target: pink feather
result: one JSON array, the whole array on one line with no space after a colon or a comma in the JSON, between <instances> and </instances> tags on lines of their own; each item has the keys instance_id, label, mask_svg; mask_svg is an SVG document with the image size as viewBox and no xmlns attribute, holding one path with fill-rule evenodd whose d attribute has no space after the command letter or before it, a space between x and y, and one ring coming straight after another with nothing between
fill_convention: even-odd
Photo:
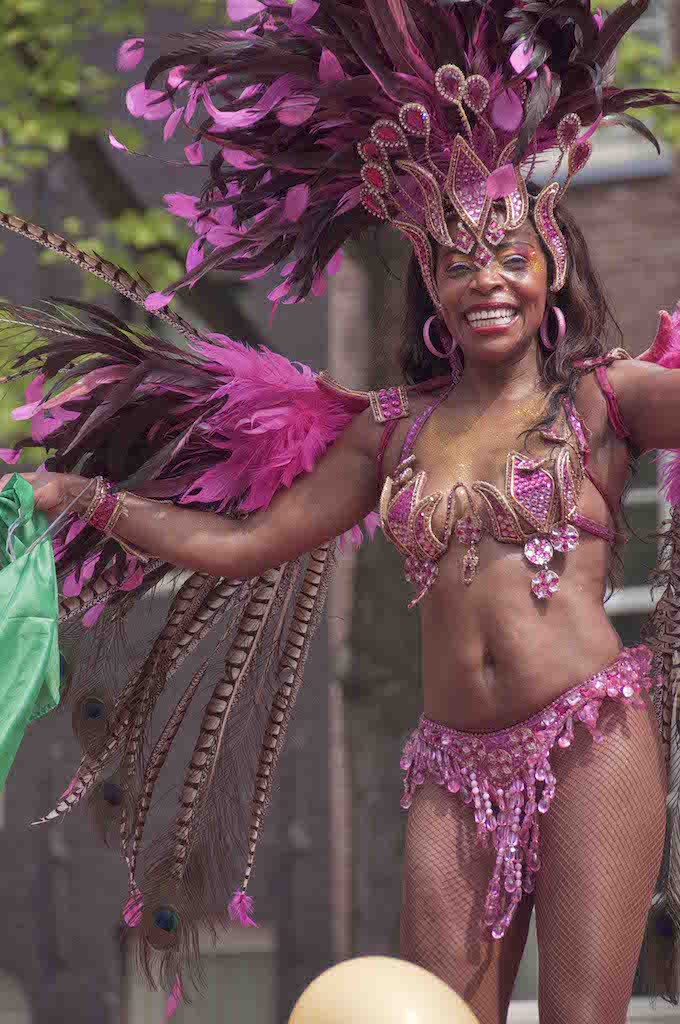
<instances>
[{"instance_id":1,"label":"pink feather","mask_svg":"<svg viewBox=\"0 0 680 1024\"><path fill-rule=\"evenodd\" d=\"M182 984L180 978L178 977L175 982L171 993L167 1000L165 1014L166 1021L171 1019L176 1011L183 996Z\"/></svg>"},{"instance_id":2,"label":"pink feather","mask_svg":"<svg viewBox=\"0 0 680 1024\"><path fill-rule=\"evenodd\" d=\"M493 200L497 200L509 196L518 189L517 176L517 172L513 164L508 163L499 168L490 175L486 183L486 191L488 196Z\"/></svg>"},{"instance_id":3,"label":"pink feather","mask_svg":"<svg viewBox=\"0 0 680 1024\"><path fill-rule=\"evenodd\" d=\"M125 923L128 927L133 928L137 927L141 920L143 909L143 897L137 886L133 884L128 901L123 909L122 916Z\"/></svg>"},{"instance_id":4,"label":"pink feather","mask_svg":"<svg viewBox=\"0 0 680 1024\"><path fill-rule=\"evenodd\" d=\"M263 348L253 349L220 335L210 335L211 342L196 342L193 347L214 367L216 377L221 377L226 400L202 426L204 444L215 452L214 465L200 476L180 497L183 502L219 502L221 507L248 492L239 505L245 512L267 507L278 489L290 486L297 476L310 470L344 430L364 402L349 401L319 385L311 369ZM219 455L231 451L228 460Z\"/></svg>"},{"instance_id":5,"label":"pink feather","mask_svg":"<svg viewBox=\"0 0 680 1024\"><path fill-rule=\"evenodd\" d=\"M493 102L491 108L491 120L494 126L508 132L513 132L518 129L522 121L524 109L522 102L516 93L511 88L499 94Z\"/></svg>"},{"instance_id":6,"label":"pink feather","mask_svg":"<svg viewBox=\"0 0 680 1024\"><path fill-rule=\"evenodd\" d=\"M305 24L319 11L320 3L316 0L295 0L291 14L291 23L295 25Z\"/></svg>"},{"instance_id":7,"label":"pink feather","mask_svg":"<svg viewBox=\"0 0 680 1024\"><path fill-rule=\"evenodd\" d=\"M174 296L174 293L166 294L160 292L149 295L145 301L145 308L151 312L154 312L165 307L170 304Z\"/></svg>"},{"instance_id":8,"label":"pink feather","mask_svg":"<svg viewBox=\"0 0 680 1024\"><path fill-rule=\"evenodd\" d=\"M339 60L332 51L327 48L323 48L320 64L320 80L325 84L344 81L346 77Z\"/></svg>"},{"instance_id":9,"label":"pink feather","mask_svg":"<svg viewBox=\"0 0 680 1024\"><path fill-rule=\"evenodd\" d=\"M667 368L680 368L680 302L676 307L672 315L665 311L660 311L660 319L656 336L650 348L638 357L641 361L649 362Z\"/></svg>"},{"instance_id":10,"label":"pink feather","mask_svg":"<svg viewBox=\"0 0 680 1024\"><path fill-rule=\"evenodd\" d=\"M680 302L676 307L672 315L665 311L660 311L660 319L656 336L650 348L638 357L641 361L652 363L667 369L680 369ZM668 502L673 506L680 505L680 450L661 451L655 460L659 470L659 484Z\"/></svg>"},{"instance_id":11,"label":"pink feather","mask_svg":"<svg viewBox=\"0 0 680 1024\"><path fill-rule=\"evenodd\" d=\"M263 5L257 0L228 0L227 5L227 13L229 18L233 21L239 22L259 13L263 10Z\"/></svg>"},{"instance_id":12,"label":"pink feather","mask_svg":"<svg viewBox=\"0 0 680 1024\"><path fill-rule=\"evenodd\" d=\"M253 911L253 899L243 891L237 890L231 900L228 907L229 918L234 921L238 920L243 927L258 927L256 923L250 916Z\"/></svg>"},{"instance_id":13,"label":"pink feather","mask_svg":"<svg viewBox=\"0 0 680 1024\"><path fill-rule=\"evenodd\" d=\"M343 259L343 250L339 248L329 262L327 268L327 272L329 277L335 276L339 272Z\"/></svg>"},{"instance_id":14,"label":"pink feather","mask_svg":"<svg viewBox=\"0 0 680 1024\"><path fill-rule=\"evenodd\" d=\"M108 140L111 146L115 149L126 152L130 152L127 146L126 146L117 139L109 129L108 134Z\"/></svg>"},{"instance_id":15,"label":"pink feather","mask_svg":"<svg viewBox=\"0 0 680 1024\"><path fill-rule=\"evenodd\" d=\"M309 203L310 191L309 186L303 183L288 190L285 203L285 215L287 220L293 222L298 221L305 211Z\"/></svg>"},{"instance_id":16,"label":"pink feather","mask_svg":"<svg viewBox=\"0 0 680 1024\"><path fill-rule=\"evenodd\" d=\"M169 117L173 112L172 102L164 98L164 93L159 90L148 90L142 82L128 89L126 96L126 103L128 111L135 117L140 117L146 120L159 120Z\"/></svg>"},{"instance_id":17,"label":"pink feather","mask_svg":"<svg viewBox=\"0 0 680 1024\"><path fill-rule=\"evenodd\" d=\"M185 155L189 164L195 166L201 163L203 159L202 143L198 141L185 147Z\"/></svg>"},{"instance_id":18,"label":"pink feather","mask_svg":"<svg viewBox=\"0 0 680 1024\"><path fill-rule=\"evenodd\" d=\"M144 56L144 38L133 38L125 41L120 47L118 51L116 65L118 70L123 71L132 70L140 63Z\"/></svg>"},{"instance_id":19,"label":"pink feather","mask_svg":"<svg viewBox=\"0 0 680 1024\"><path fill-rule=\"evenodd\" d=\"M510 59L510 63L513 69L518 75L523 73L529 64L533 56L535 48L529 40L522 39L513 50Z\"/></svg>"},{"instance_id":20,"label":"pink feather","mask_svg":"<svg viewBox=\"0 0 680 1024\"><path fill-rule=\"evenodd\" d=\"M90 608L84 615L82 619L82 625L86 628L92 628L97 622L104 610L106 603L105 601Z\"/></svg>"},{"instance_id":21,"label":"pink feather","mask_svg":"<svg viewBox=\"0 0 680 1024\"><path fill-rule=\"evenodd\" d=\"M164 141L168 141L174 134L184 112L184 106L181 106L174 110L174 111L167 120L164 129L163 135Z\"/></svg>"}]
</instances>

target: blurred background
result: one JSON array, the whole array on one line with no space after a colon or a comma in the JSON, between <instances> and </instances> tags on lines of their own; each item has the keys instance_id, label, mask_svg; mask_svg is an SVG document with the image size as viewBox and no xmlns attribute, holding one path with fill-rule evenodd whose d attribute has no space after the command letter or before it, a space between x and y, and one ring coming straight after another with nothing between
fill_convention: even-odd
<instances>
[{"instance_id":1,"label":"blurred background","mask_svg":"<svg viewBox=\"0 0 680 1024\"><path fill-rule=\"evenodd\" d=\"M379 537L357 555L342 558L281 765L276 797L261 840L252 890L260 928L228 931L216 948L205 943L206 995L177 1013L176 1024L210 1024L227 1019L242 1024L282 1023L306 984L329 965L353 955L398 953L400 865L406 817L400 813L399 747L420 713L418 618L406 612L405 587L396 553ZM219 0L19 0L3 0L0 10L0 207L65 235L150 280L159 290L180 274L190 239L162 208L163 193L198 191L201 170L176 166L191 136L163 145L158 126L136 123L125 115L124 94L142 75L116 75L115 52L122 39L225 23L224 0ZM0 939L0 1024L161 1024L165 997L148 991L130 968L118 921L126 883L117 852L100 848L83 815L45 828L27 827L48 809L70 778L78 754L67 717L55 714L35 724L27 735L0 803L0 901L5 923ZM262 342L317 369L327 367L347 386L361 389L396 380L405 248L395 235L380 232L346 250L344 264L326 296L280 309L270 326L266 286L247 288L224 277L202 282L182 299L181 310L190 320L252 343ZM680 170L672 152L680 137L679 115L666 113L651 121L665 141L661 158L647 143L615 128L599 132L593 161L570 190L568 203L585 230L632 355L651 344L659 308L671 309L680 297ZM656 558L655 546L643 539L665 516L656 494L656 468L646 460L627 499L627 516L637 535L626 549L625 586L607 605L624 642L633 643L652 604L646 577ZM0 296L27 304L56 295L94 298L129 318L141 315L103 287L9 233L0 252ZM680 85L680 6L672 0L654 0L620 60L620 79L642 84ZM537 960L533 935L518 980L511 1021L536 1022ZM0 446L9 447L22 431L8 413L23 395L6 388L0 408ZM671 1019L671 1010L650 1010L640 969L630 1020ZM153 158L131 157L109 146L107 129L130 148Z\"/></svg>"}]
</instances>

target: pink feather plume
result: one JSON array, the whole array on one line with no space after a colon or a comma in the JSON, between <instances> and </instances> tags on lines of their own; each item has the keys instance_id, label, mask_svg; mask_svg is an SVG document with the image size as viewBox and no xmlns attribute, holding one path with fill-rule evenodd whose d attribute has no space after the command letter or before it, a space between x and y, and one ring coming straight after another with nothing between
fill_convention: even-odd
<instances>
[{"instance_id":1,"label":"pink feather plume","mask_svg":"<svg viewBox=\"0 0 680 1024\"><path fill-rule=\"evenodd\" d=\"M171 1019L174 1015L183 997L183 990L181 981L178 976L166 1003L165 1017L166 1021Z\"/></svg>"},{"instance_id":2,"label":"pink feather plume","mask_svg":"<svg viewBox=\"0 0 680 1024\"><path fill-rule=\"evenodd\" d=\"M125 923L128 927L133 928L137 927L141 921L143 909L143 898L141 893L137 886L133 884L127 903L123 909L122 916Z\"/></svg>"},{"instance_id":3,"label":"pink feather plume","mask_svg":"<svg viewBox=\"0 0 680 1024\"><path fill-rule=\"evenodd\" d=\"M238 921L243 927L258 927L256 923L250 916L253 912L253 899L243 891L237 890L229 903L228 911L230 919L234 921Z\"/></svg>"},{"instance_id":4,"label":"pink feather plume","mask_svg":"<svg viewBox=\"0 0 680 1024\"><path fill-rule=\"evenodd\" d=\"M357 410L348 406L347 400L319 385L316 376L309 367L291 361L264 348L253 349L220 335L210 335L212 342L196 342L194 347L223 382L213 397L224 399L215 413L201 424L204 446L214 452L214 464L197 478L181 497L180 502L220 502L220 507L248 492L239 505L245 512L266 508L280 487L289 487L300 473L309 472L351 421Z\"/></svg>"},{"instance_id":5,"label":"pink feather plume","mask_svg":"<svg viewBox=\"0 0 680 1024\"><path fill-rule=\"evenodd\" d=\"M638 358L642 361L652 363L667 369L680 369L680 302L672 314L662 310L656 336L651 346ZM680 449L661 452L657 462L659 473L659 483L669 503L674 506L680 505Z\"/></svg>"}]
</instances>

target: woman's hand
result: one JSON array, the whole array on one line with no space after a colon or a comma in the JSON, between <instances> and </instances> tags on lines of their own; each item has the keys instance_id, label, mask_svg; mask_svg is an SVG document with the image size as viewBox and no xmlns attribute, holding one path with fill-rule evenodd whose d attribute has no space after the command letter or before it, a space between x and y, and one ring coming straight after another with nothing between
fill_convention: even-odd
<instances>
[{"instance_id":1,"label":"woman's hand","mask_svg":"<svg viewBox=\"0 0 680 1024\"><path fill-rule=\"evenodd\" d=\"M87 485L88 479L72 474L64 474L42 471L20 474L33 488L35 500L35 509L44 513L50 521L56 518L64 509ZM84 511L92 497L91 491L83 499L76 511ZM0 478L0 491L2 490L14 474L6 474Z\"/></svg>"}]
</instances>

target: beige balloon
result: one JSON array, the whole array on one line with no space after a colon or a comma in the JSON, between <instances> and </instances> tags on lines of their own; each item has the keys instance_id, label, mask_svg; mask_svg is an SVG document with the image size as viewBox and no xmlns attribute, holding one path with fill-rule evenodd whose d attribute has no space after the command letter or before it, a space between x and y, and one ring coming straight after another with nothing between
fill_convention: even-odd
<instances>
[{"instance_id":1,"label":"beige balloon","mask_svg":"<svg viewBox=\"0 0 680 1024\"><path fill-rule=\"evenodd\" d=\"M464 1001L450 987L423 968L399 959L384 957L362 957L342 962L327 971L311 983L297 1002L289 1019L289 1024L435 1024L440 1021L449 1024L479 1024L478 1020Z\"/></svg>"}]
</instances>

